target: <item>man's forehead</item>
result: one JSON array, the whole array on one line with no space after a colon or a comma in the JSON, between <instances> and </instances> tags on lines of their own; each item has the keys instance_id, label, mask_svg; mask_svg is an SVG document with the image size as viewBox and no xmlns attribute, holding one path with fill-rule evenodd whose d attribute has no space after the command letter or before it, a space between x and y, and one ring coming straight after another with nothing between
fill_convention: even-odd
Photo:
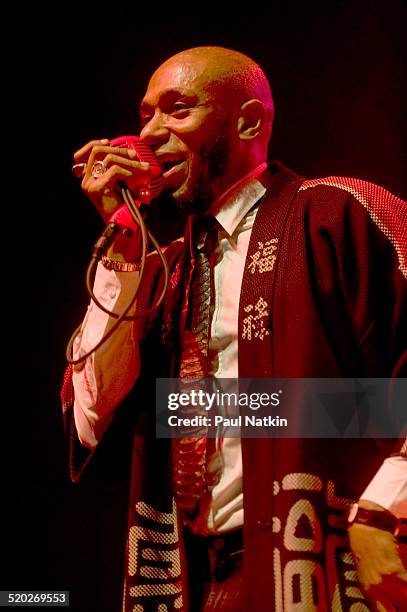
<instances>
[{"instance_id":1,"label":"man's forehead","mask_svg":"<svg viewBox=\"0 0 407 612\"><path fill-rule=\"evenodd\" d=\"M165 91L172 90L188 90L197 93L204 90L206 85L211 79L206 69L205 62L194 59L193 62L186 57L183 59L178 59L172 58L160 66L154 73L150 79L144 99L147 103L152 98L159 96Z\"/></svg>"}]
</instances>

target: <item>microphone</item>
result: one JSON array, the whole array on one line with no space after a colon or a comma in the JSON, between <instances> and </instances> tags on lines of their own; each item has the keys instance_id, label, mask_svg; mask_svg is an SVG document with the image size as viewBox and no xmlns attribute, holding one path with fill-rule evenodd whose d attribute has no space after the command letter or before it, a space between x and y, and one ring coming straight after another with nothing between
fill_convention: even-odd
<instances>
[{"instance_id":1,"label":"microphone","mask_svg":"<svg viewBox=\"0 0 407 612\"><path fill-rule=\"evenodd\" d=\"M135 151L137 159L142 162L146 162L150 164L150 168L155 174L151 177L150 184L146 187L141 187L138 194L136 194L136 199L140 200L143 204L149 204L151 200L158 196L164 185L164 177L163 179L161 168L152 150L141 140L139 136L131 135L126 136L120 136L110 141L110 146L131 149ZM126 179L122 182L126 183Z\"/></svg>"},{"instance_id":2,"label":"microphone","mask_svg":"<svg viewBox=\"0 0 407 612\"><path fill-rule=\"evenodd\" d=\"M158 196L164 185L164 181L161 168L152 150L136 135L127 135L117 137L109 141L109 145L113 147L119 147L134 150L138 161L149 163L153 174L150 179L150 183L146 186L139 187L134 195L138 208L142 205L149 205L152 199ZM117 233L113 228L113 224L118 230L119 226L126 227L131 230L136 230L136 224L126 204L123 204L110 218L102 235L94 246L93 257L100 257L109 247L112 243ZM86 163L79 163L72 166L73 175L79 178L84 174L86 167ZM118 183L122 189L129 189L134 192L135 188L131 186L131 177L128 179L121 179ZM95 162L94 167L97 166L94 176L101 176L106 170L102 161ZM126 180L129 180L130 185L127 185Z\"/></svg>"},{"instance_id":3,"label":"microphone","mask_svg":"<svg viewBox=\"0 0 407 612\"><path fill-rule=\"evenodd\" d=\"M117 320L93 348L77 359L72 358L72 348L80 327L75 330L68 344L66 352L67 359L70 364L77 364L82 362L107 341L122 321L134 320L149 316L156 312L164 300L168 286L169 272L167 262L156 239L147 229L144 223L141 206L150 204L151 200L159 194L164 185L161 167L153 153L141 140L138 136L129 135L115 138L108 143L114 147L121 147L134 150L139 161L149 163L152 174L149 185L141 188L136 185L139 193L133 198L131 190L131 177L118 181L121 190L124 203L109 219L104 231L94 245L91 260L86 271L86 284L88 292L92 299L101 310ZM131 301L120 315L107 309L95 296L92 287L96 266L114 240L118 233L131 237L132 231L140 226L141 250L141 257L138 265L139 275L139 281ZM157 253L163 269L163 287L161 293L151 306L131 316L127 314L134 303L142 283L149 239ZM99 160L94 163L91 174L96 178L106 172L103 162ZM86 163L77 163L72 168L73 174L77 177L83 176L86 169Z\"/></svg>"},{"instance_id":4,"label":"microphone","mask_svg":"<svg viewBox=\"0 0 407 612\"><path fill-rule=\"evenodd\" d=\"M115 147L120 147L136 151L136 159L141 162L149 163L153 173L149 185L139 188L138 194L134 194L137 200L144 204L150 204L151 200L158 196L164 185L164 179L162 175L162 171L157 159L151 149L141 140L139 136L133 135L122 136L117 137L109 141L109 145ZM84 175L87 163L75 163L71 169L75 177L79 178ZM94 164L95 171L94 176L102 176L106 169L100 160ZM119 182L126 184L126 178Z\"/></svg>"},{"instance_id":5,"label":"microphone","mask_svg":"<svg viewBox=\"0 0 407 612\"><path fill-rule=\"evenodd\" d=\"M150 163L150 168L154 173L150 180L149 185L139 188L135 198L138 208L142 205L149 205L152 199L158 196L164 185L164 181L161 168L152 150L136 135L129 135L125 136L120 136L115 138L110 141L110 146L125 148L135 150L138 161ZM127 205L125 204L110 217L108 221L128 228L131 230L136 230L136 224L130 213ZM127 188L126 178L118 183L123 188ZM130 181L130 191L132 191Z\"/></svg>"}]
</instances>

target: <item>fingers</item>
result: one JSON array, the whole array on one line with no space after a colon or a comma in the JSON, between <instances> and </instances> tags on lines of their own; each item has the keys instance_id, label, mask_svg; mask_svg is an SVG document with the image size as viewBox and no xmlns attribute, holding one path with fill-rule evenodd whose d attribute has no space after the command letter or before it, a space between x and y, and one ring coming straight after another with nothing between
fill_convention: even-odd
<instances>
[{"instance_id":1,"label":"fingers","mask_svg":"<svg viewBox=\"0 0 407 612\"><path fill-rule=\"evenodd\" d=\"M130 171L133 177L138 179L137 183L142 186L148 183L149 177L160 173L160 169L155 167L151 168L149 163L139 161L137 151L125 148L106 146L110 142L106 139L100 140L92 140L74 154L74 172L77 176L82 174L83 178L82 188L90 188L88 179L98 179L101 187L100 176L95 177L93 173L93 167L96 162L103 162L103 166L108 169L115 165L125 168ZM122 174L122 176L131 176L128 174Z\"/></svg>"},{"instance_id":2,"label":"fingers","mask_svg":"<svg viewBox=\"0 0 407 612\"><path fill-rule=\"evenodd\" d=\"M149 171L149 164L144 162L132 162L128 159L126 164L123 159L115 155L108 155L103 162L107 168L106 172L95 178L92 174L92 166L88 164L82 183L83 190L88 193L104 193L108 190L116 190L118 180L124 178L131 179L131 185L142 187L148 185L151 178Z\"/></svg>"},{"instance_id":3,"label":"fingers","mask_svg":"<svg viewBox=\"0 0 407 612\"><path fill-rule=\"evenodd\" d=\"M404 610L403 606L407 600L406 599L406 592L403 586L389 578L390 579L384 579L380 585L372 585L366 592L369 601L376 606L374 609L381 610L392 611Z\"/></svg>"},{"instance_id":4,"label":"fingers","mask_svg":"<svg viewBox=\"0 0 407 612\"><path fill-rule=\"evenodd\" d=\"M397 569L397 576L401 581L405 583L404 587L406 591L406 597L407 595L407 572L405 567L401 561L401 558L400 561L399 565Z\"/></svg>"},{"instance_id":5,"label":"fingers","mask_svg":"<svg viewBox=\"0 0 407 612\"><path fill-rule=\"evenodd\" d=\"M382 577L381 583L370 584L367 588L363 588L369 600L375 605L377 610L395 611L403 609L403 605L407 600L407 586L404 580L400 580L396 575L387 575Z\"/></svg>"},{"instance_id":6,"label":"fingers","mask_svg":"<svg viewBox=\"0 0 407 612\"><path fill-rule=\"evenodd\" d=\"M407 572L402 562L396 540L392 535L386 531L373 528L368 526L355 524L349 530L349 540L357 569L361 587L368 598L374 605L374 610L385 611L398 611L404 609L407 598Z\"/></svg>"},{"instance_id":7,"label":"fingers","mask_svg":"<svg viewBox=\"0 0 407 612\"><path fill-rule=\"evenodd\" d=\"M93 140L89 142L73 154L74 166L78 167L83 165L83 175L89 169L91 170L95 161L102 161L106 166L115 161L119 163L126 163L126 161L137 159L138 155L136 150L122 147L110 147L108 139L103 139L99 140ZM110 158L109 153L113 153L117 156L114 160Z\"/></svg>"},{"instance_id":8,"label":"fingers","mask_svg":"<svg viewBox=\"0 0 407 612\"><path fill-rule=\"evenodd\" d=\"M120 180L125 182L129 189L135 193L149 185L152 177L157 173L161 172L159 168L151 168L149 163L139 161L137 151L121 147L115 147L109 146L109 140L104 139L90 141L74 154L74 173L78 176L82 176L82 188L104 219L108 219L122 203ZM96 173L94 167L98 161L101 165L101 174Z\"/></svg>"},{"instance_id":9,"label":"fingers","mask_svg":"<svg viewBox=\"0 0 407 612\"><path fill-rule=\"evenodd\" d=\"M385 598L386 599L377 600L372 602L374 606L374 609L378 612L397 612L397 611L391 603Z\"/></svg>"},{"instance_id":10,"label":"fingers","mask_svg":"<svg viewBox=\"0 0 407 612\"><path fill-rule=\"evenodd\" d=\"M108 169L113 165L117 165L128 170L133 174L139 174L141 178L145 175L148 179L148 172L150 168L150 163L129 159L127 149L115 149L108 147L102 147L98 146L93 148L88 160L86 170L86 174L91 177L92 173L92 167L96 161L103 161L104 166Z\"/></svg>"},{"instance_id":11,"label":"fingers","mask_svg":"<svg viewBox=\"0 0 407 612\"><path fill-rule=\"evenodd\" d=\"M85 176L82 184L84 191L90 195L93 194L99 194L104 195L110 192L120 193L120 188L118 191L118 181L121 179L129 179L125 182L129 183L130 178L134 184L134 173L125 168L123 168L117 165L113 165L102 175L96 179L91 176ZM145 186L149 184L149 175L147 174L139 176L136 182L139 187Z\"/></svg>"},{"instance_id":12,"label":"fingers","mask_svg":"<svg viewBox=\"0 0 407 612\"><path fill-rule=\"evenodd\" d=\"M100 139L98 140L93 140L89 142L80 149L74 153L73 157L76 162L84 161L88 159L90 153L93 147L100 145L109 145L109 139Z\"/></svg>"},{"instance_id":13,"label":"fingers","mask_svg":"<svg viewBox=\"0 0 407 612\"><path fill-rule=\"evenodd\" d=\"M117 184L117 182L120 178L132 176L132 172L117 165L113 165L103 174L96 178L87 172L82 182L82 186L85 191L89 193L105 193L107 189L114 190Z\"/></svg>"},{"instance_id":14,"label":"fingers","mask_svg":"<svg viewBox=\"0 0 407 612\"><path fill-rule=\"evenodd\" d=\"M118 147L110 146L110 141L107 139L101 139L99 140L93 140L89 142L73 154L73 158L75 162L79 162L88 160L93 162L97 154L106 153L111 151L130 159L135 159L138 155L136 150L132 148Z\"/></svg>"},{"instance_id":15,"label":"fingers","mask_svg":"<svg viewBox=\"0 0 407 612\"><path fill-rule=\"evenodd\" d=\"M403 605L405 605L407 601L407 584L404 578L395 576L389 579L389 584L388 593L392 596L392 600L397 607L401 610Z\"/></svg>"}]
</instances>

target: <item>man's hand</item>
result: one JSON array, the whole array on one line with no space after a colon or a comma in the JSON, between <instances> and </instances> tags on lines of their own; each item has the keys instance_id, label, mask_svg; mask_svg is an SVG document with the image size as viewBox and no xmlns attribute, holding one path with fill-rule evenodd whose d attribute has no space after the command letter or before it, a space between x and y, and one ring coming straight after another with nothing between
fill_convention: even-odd
<instances>
[{"instance_id":1,"label":"man's hand","mask_svg":"<svg viewBox=\"0 0 407 612\"><path fill-rule=\"evenodd\" d=\"M153 175L158 173L156 168L150 169L150 164L136 160L137 154L135 150L121 147L111 147L107 139L91 141L74 154L75 164L82 163L86 164L82 184L82 188L106 222L111 216L123 203L118 182L124 180L130 189L139 188L149 184ZM92 175L92 166L97 161L102 161L106 168L106 172L96 178Z\"/></svg>"},{"instance_id":2,"label":"man's hand","mask_svg":"<svg viewBox=\"0 0 407 612\"><path fill-rule=\"evenodd\" d=\"M407 610L407 572L401 560L396 540L391 532L362 524L354 523L349 529L349 539L351 548L355 561L361 586L368 599L377 611L382 612L402 611ZM367 509L381 510L381 506L364 501L358 504Z\"/></svg>"},{"instance_id":3,"label":"man's hand","mask_svg":"<svg viewBox=\"0 0 407 612\"><path fill-rule=\"evenodd\" d=\"M73 155L75 164L83 164L84 168L82 188L104 220L108 222L112 215L120 210L123 205L123 200L119 181L124 181L129 188L137 191L144 186L148 186L153 176L161 171L148 163L138 161L136 151L130 148L111 146L108 139L90 141ZM132 262L138 261L141 251L141 238L138 229L134 228L128 237L122 233L118 234L106 255L116 260ZM99 161L106 167L106 172L95 178L92 174L93 164Z\"/></svg>"}]
</instances>

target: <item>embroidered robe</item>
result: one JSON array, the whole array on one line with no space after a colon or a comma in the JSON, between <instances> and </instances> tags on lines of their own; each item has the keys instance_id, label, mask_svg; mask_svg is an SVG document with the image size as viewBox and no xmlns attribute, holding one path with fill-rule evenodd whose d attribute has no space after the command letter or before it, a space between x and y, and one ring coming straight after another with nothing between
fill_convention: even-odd
<instances>
[{"instance_id":1,"label":"embroidered robe","mask_svg":"<svg viewBox=\"0 0 407 612\"><path fill-rule=\"evenodd\" d=\"M272 180L257 212L247 256L239 304L239 378L404 377L407 351L407 204L378 186L358 180L336 177L306 181L280 166L271 165ZM299 609L341 612L356 604L358 610L370 610L360 591L347 541L344 516L351 502L357 499L386 456L393 450L394 440L242 438L244 513L244 609L265 612ZM133 445L125 585L122 610L138 612L188 610L187 571L182 545L182 529L171 491L171 441L155 438L155 377L174 376L179 334L178 323L184 276L188 273L185 240L172 243L166 252L170 270L170 286L161 315L146 323L142 375L93 457L78 442L70 408L65 411L71 432L71 471L73 480L101 473L100 465L110 465L115 436L123 447L123 436L131 437ZM153 257L138 308L147 308L161 291L162 277Z\"/></svg>"}]
</instances>

